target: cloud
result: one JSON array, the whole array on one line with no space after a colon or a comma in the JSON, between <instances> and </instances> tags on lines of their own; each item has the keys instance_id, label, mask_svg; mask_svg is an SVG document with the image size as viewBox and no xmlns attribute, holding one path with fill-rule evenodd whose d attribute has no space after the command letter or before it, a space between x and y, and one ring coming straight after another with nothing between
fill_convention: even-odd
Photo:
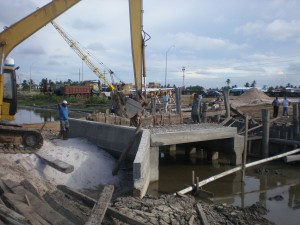
<instances>
[{"instance_id":1,"label":"cloud","mask_svg":"<svg viewBox=\"0 0 300 225\"><path fill-rule=\"evenodd\" d=\"M262 21L250 22L242 26L236 28L235 31L237 33L241 33L247 36L253 36L266 38L270 38L274 40L285 41L283 40L292 39L299 39L300 33L300 20L295 20L289 21L276 19L269 23L264 22Z\"/></svg>"},{"instance_id":2,"label":"cloud","mask_svg":"<svg viewBox=\"0 0 300 225\"><path fill-rule=\"evenodd\" d=\"M223 49L228 50L237 50L249 47L245 44L241 44L233 43L231 41L219 38L213 38L205 36L199 36L195 34L191 33L183 33L179 32L181 33L172 34L168 34L167 40L174 40L171 42L176 44L175 45L180 47L183 48L188 48L196 50L219 50Z\"/></svg>"}]
</instances>

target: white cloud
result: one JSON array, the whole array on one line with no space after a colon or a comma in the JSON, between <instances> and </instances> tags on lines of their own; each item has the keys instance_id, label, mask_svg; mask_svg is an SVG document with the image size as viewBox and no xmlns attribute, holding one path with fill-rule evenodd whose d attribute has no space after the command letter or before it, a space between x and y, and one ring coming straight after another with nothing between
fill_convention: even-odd
<instances>
[{"instance_id":1,"label":"white cloud","mask_svg":"<svg viewBox=\"0 0 300 225\"><path fill-rule=\"evenodd\" d=\"M268 23L261 21L254 22L250 22L246 24L235 29L236 33L241 33L245 35L252 36L262 37L266 38L270 38L274 40L286 40L290 38L293 38L298 39L300 35L300 20L295 21L295 20L289 22L284 20L280 20L276 19L278 20L273 20L272 22Z\"/></svg>"}]
</instances>

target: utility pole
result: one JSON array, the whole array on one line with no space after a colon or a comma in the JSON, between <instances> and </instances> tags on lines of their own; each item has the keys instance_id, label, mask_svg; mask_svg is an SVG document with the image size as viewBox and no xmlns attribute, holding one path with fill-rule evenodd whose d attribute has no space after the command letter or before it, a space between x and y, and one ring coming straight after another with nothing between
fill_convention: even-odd
<instances>
[{"instance_id":1,"label":"utility pole","mask_svg":"<svg viewBox=\"0 0 300 225\"><path fill-rule=\"evenodd\" d=\"M183 82L182 87L184 91L185 88L185 68L183 65L182 69L183 75Z\"/></svg>"}]
</instances>

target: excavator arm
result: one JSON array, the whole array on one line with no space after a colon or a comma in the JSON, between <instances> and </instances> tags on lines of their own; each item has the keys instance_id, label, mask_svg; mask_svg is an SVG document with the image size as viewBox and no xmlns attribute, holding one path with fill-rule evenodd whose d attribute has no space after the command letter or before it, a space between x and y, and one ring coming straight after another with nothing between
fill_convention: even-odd
<instances>
[{"instance_id":1,"label":"excavator arm","mask_svg":"<svg viewBox=\"0 0 300 225\"><path fill-rule=\"evenodd\" d=\"M12 60L7 60L6 65L4 62L9 53L19 44L25 40L55 18L77 3L82 0L53 0L51 2L9 27L0 33L0 119L15 119L17 98L16 93L16 78L14 64ZM21 127L0 123L0 152L10 152L8 153L18 152L19 147L10 149L11 146L22 146L23 150L28 150L28 153L32 152L41 147L43 143L43 137L39 131L29 130Z\"/></svg>"},{"instance_id":2,"label":"excavator arm","mask_svg":"<svg viewBox=\"0 0 300 225\"><path fill-rule=\"evenodd\" d=\"M129 9L130 21L131 41L132 51L133 67L135 82L136 90L137 92L142 91L142 76L143 54L142 33L143 28L142 19L142 15L143 11L142 6L142 0L129 0Z\"/></svg>"},{"instance_id":3,"label":"excavator arm","mask_svg":"<svg viewBox=\"0 0 300 225\"><path fill-rule=\"evenodd\" d=\"M60 15L68 9L82 0L54 0L49 3L43 7L38 9L34 12L11 26L7 28L2 32L0 34L0 46L2 50L0 57L0 62L3 62L7 56L16 46L36 32L48 23Z\"/></svg>"}]
</instances>

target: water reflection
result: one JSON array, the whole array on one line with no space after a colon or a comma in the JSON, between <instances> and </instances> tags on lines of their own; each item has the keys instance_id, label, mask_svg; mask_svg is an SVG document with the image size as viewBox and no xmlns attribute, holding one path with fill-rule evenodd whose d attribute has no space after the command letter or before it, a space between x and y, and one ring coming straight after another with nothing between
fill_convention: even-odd
<instances>
[{"instance_id":1,"label":"water reflection","mask_svg":"<svg viewBox=\"0 0 300 225\"><path fill-rule=\"evenodd\" d=\"M214 193L214 197L209 200L218 203L224 203L244 207L249 206L257 202L261 202L269 211L265 218L278 224L285 224L294 225L299 224L300 202L300 167L296 165L293 166L285 164L280 161L274 161L251 168L247 168L244 183L242 182L242 176L241 172L237 172L214 181L203 186L204 190ZM195 171L195 175L200 181L233 168L222 160L210 162L196 154L189 156L180 153L174 154L168 154L164 153L163 158L160 158L159 165L159 181L150 185L148 194L173 193L184 188L192 183L192 171Z\"/></svg>"},{"instance_id":2,"label":"water reflection","mask_svg":"<svg viewBox=\"0 0 300 225\"><path fill-rule=\"evenodd\" d=\"M46 122L55 121L59 119L58 116L58 111L51 109L31 108L32 109L23 108L19 108L17 113L16 115L16 119L12 121L7 121L10 123L23 124L38 123L42 123ZM85 115L81 113L76 113L70 112L69 115L70 117L75 118L83 117Z\"/></svg>"}]
</instances>

